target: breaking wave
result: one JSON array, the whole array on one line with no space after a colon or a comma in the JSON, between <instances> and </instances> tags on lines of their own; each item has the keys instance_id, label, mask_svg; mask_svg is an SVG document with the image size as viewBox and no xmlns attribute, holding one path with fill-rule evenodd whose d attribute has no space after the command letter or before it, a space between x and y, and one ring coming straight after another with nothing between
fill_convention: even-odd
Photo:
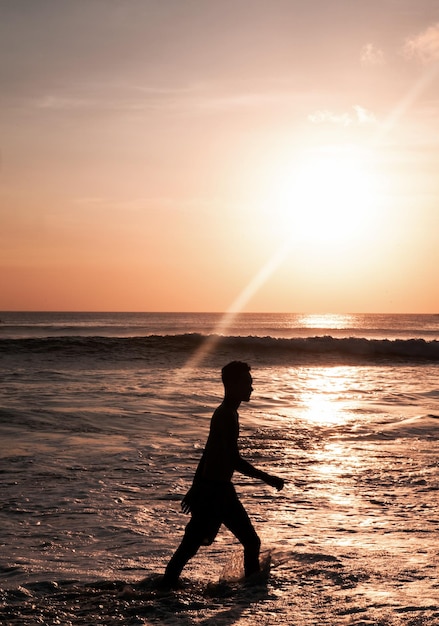
<instances>
[{"instance_id":1,"label":"breaking wave","mask_svg":"<svg viewBox=\"0 0 439 626\"><path fill-rule=\"evenodd\" d=\"M331 336L317 336L302 338L281 338L250 336L234 336L206 335L191 333L178 335L157 335L142 337L68 337L5 339L0 341L0 351L3 355L16 356L26 354L67 358L90 358L109 361L134 360L149 360L160 355L190 357L205 346L209 346L209 353L220 352L223 357L227 353L233 358L255 357L258 361L279 362L284 364L311 361L320 363L337 361L342 362L420 361L433 362L439 361L439 340L427 341L423 339L395 339L335 338Z\"/></svg>"}]
</instances>

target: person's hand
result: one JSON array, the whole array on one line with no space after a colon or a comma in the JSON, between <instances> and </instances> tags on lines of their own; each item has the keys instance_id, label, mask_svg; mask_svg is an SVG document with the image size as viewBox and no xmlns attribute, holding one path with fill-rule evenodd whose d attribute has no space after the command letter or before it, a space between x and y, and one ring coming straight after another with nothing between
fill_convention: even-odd
<instances>
[{"instance_id":1,"label":"person's hand","mask_svg":"<svg viewBox=\"0 0 439 626\"><path fill-rule=\"evenodd\" d=\"M284 485L285 484L283 479L279 477L270 475L268 475L267 478L266 483L275 488L279 491L283 489Z\"/></svg>"},{"instance_id":2,"label":"person's hand","mask_svg":"<svg viewBox=\"0 0 439 626\"><path fill-rule=\"evenodd\" d=\"M187 514L191 513L192 508L193 496L193 491L192 487L191 487L182 500L181 505L182 513Z\"/></svg>"}]
</instances>

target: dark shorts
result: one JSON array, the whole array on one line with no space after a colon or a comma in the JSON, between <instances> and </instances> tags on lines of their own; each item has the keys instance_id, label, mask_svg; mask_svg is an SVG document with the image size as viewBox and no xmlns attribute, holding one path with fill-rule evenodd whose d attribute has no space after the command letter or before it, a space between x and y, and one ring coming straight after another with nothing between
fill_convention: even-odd
<instances>
[{"instance_id":1,"label":"dark shorts","mask_svg":"<svg viewBox=\"0 0 439 626\"><path fill-rule=\"evenodd\" d=\"M246 511L239 500L234 487L230 482L224 483L209 481L201 481L192 508L192 516L185 532L192 537L197 538L200 545L210 545L214 540L222 524L223 524L244 544L257 540L257 536Z\"/></svg>"}]
</instances>

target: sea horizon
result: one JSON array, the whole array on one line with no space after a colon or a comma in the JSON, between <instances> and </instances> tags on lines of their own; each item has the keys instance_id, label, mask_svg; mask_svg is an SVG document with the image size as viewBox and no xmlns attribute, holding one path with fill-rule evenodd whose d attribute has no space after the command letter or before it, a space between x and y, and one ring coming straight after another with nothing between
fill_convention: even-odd
<instances>
[{"instance_id":1,"label":"sea horizon","mask_svg":"<svg viewBox=\"0 0 439 626\"><path fill-rule=\"evenodd\" d=\"M340 312L328 310L323 311L301 310L292 311L264 310L202 310L193 309L193 310L144 310L102 309L1 309L0 314L5 313L31 313L46 314L44 313L65 314L203 314L224 315L228 314L282 315L338 315L342 316L369 315L386 315L395 316L399 315L414 316L439 316L439 312L424 312L409 311L401 312L377 310L371 311L350 311Z\"/></svg>"}]
</instances>

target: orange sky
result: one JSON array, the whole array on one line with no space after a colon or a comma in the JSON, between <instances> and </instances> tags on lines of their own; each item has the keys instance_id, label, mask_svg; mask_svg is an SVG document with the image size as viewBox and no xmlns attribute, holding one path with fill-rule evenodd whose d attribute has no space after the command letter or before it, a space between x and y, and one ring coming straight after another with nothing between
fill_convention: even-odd
<instances>
[{"instance_id":1,"label":"orange sky","mask_svg":"<svg viewBox=\"0 0 439 626\"><path fill-rule=\"evenodd\" d=\"M228 310L330 312L439 312L439 176L439 19L436 0L307 0L124 0L13 0L0 3L0 310L224 311Z\"/></svg>"}]
</instances>

